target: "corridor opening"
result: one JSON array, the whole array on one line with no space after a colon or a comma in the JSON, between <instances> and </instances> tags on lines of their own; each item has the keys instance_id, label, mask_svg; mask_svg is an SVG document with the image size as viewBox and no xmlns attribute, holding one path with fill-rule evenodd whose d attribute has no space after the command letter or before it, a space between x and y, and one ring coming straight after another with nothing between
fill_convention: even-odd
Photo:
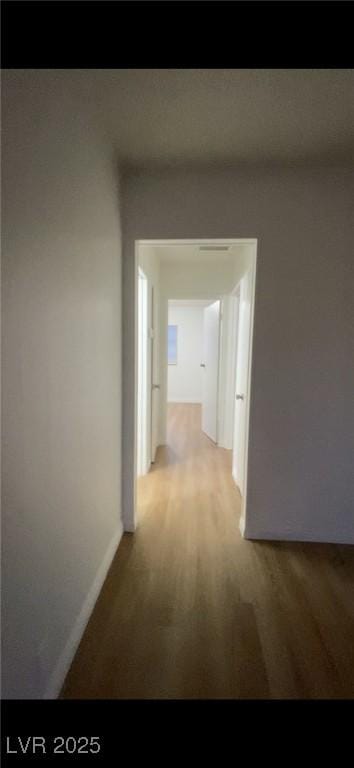
<instances>
[{"instance_id":1,"label":"corridor opening","mask_svg":"<svg viewBox=\"0 0 354 768\"><path fill-rule=\"evenodd\" d=\"M195 472L204 471L208 461L204 451L207 442L209 451L221 451L233 481L242 499L234 503L242 535L245 529L247 498L247 470L252 360L252 349L257 247L256 239L222 240L165 240L136 242L135 287L136 322L135 347L136 369L139 373L139 349L146 349L149 362L146 393L145 434L145 455L151 457L144 469L138 460L142 438L141 397L137 381L135 391L136 421L134 491L134 529L142 519L147 508L148 491L151 473L155 473L154 487L157 494L156 475L164 484L164 468L173 464L176 470L174 477L179 482L193 482L193 475L188 479L179 476L176 468L179 462L191 461ZM141 305L138 289L141 270L146 277L147 293L147 325L145 329L140 317ZM191 441L188 449L186 439Z\"/></svg>"}]
</instances>

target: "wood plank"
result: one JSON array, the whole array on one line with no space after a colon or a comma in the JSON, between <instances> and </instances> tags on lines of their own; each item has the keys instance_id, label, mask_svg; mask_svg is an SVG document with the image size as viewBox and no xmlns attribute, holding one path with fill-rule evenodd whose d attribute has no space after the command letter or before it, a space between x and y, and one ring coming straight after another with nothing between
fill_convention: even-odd
<instances>
[{"instance_id":1,"label":"wood plank","mask_svg":"<svg viewBox=\"0 0 354 768\"><path fill-rule=\"evenodd\" d=\"M138 485L139 526L136 533L124 535L60 695L64 698L354 698L354 547L284 542L251 542L242 540L239 531L240 497L231 475L231 452L216 447L201 431L200 405L174 404L169 406L168 445L158 449L156 462L147 476L140 478Z\"/></svg>"}]
</instances>

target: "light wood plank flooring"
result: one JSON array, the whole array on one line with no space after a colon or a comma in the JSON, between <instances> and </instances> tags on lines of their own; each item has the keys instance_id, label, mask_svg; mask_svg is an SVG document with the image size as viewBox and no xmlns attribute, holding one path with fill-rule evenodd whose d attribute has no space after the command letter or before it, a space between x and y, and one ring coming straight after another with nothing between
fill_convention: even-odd
<instances>
[{"instance_id":1,"label":"light wood plank flooring","mask_svg":"<svg viewBox=\"0 0 354 768\"><path fill-rule=\"evenodd\" d=\"M139 522L137 533L124 535L62 691L63 698L354 698L354 547L336 545L244 541L238 530L240 498L231 476L231 452L215 447L201 431L199 405L169 405L168 447L160 448L152 471L138 482Z\"/></svg>"}]
</instances>

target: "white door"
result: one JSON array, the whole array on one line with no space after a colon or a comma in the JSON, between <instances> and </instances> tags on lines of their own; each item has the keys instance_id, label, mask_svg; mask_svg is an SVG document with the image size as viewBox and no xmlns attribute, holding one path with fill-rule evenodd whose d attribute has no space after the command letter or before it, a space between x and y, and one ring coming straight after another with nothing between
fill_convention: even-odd
<instances>
[{"instance_id":1,"label":"white door","mask_svg":"<svg viewBox=\"0 0 354 768\"><path fill-rule=\"evenodd\" d=\"M204 309L204 317L203 358L201 363L202 367L202 429L209 438L217 443L217 416L218 394L219 352L220 318L220 301L218 300Z\"/></svg>"},{"instance_id":2,"label":"white door","mask_svg":"<svg viewBox=\"0 0 354 768\"><path fill-rule=\"evenodd\" d=\"M243 496L245 491L244 487L246 450L246 429L247 401L249 394L249 367L251 323L252 285L252 275L250 269L240 282L240 294L237 351L234 431L233 454L233 466L232 473L235 481Z\"/></svg>"},{"instance_id":3,"label":"white door","mask_svg":"<svg viewBox=\"0 0 354 768\"><path fill-rule=\"evenodd\" d=\"M158 348L157 339L156 337L158 325L157 320L157 311L154 289L152 286L151 295L151 462L154 463L158 441L158 427L159 405L159 396L160 388L159 383Z\"/></svg>"}]
</instances>

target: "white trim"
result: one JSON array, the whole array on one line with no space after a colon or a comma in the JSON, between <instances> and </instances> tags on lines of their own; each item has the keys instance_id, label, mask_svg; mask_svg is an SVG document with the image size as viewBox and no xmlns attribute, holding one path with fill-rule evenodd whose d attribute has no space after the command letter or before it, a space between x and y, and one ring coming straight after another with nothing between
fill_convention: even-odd
<instances>
[{"instance_id":1,"label":"white trim","mask_svg":"<svg viewBox=\"0 0 354 768\"><path fill-rule=\"evenodd\" d=\"M245 518L241 515L239 523L239 528L242 538L246 538L245 535Z\"/></svg>"},{"instance_id":2,"label":"white trim","mask_svg":"<svg viewBox=\"0 0 354 768\"><path fill-rule=\"evenodd\" d=\"M151 446L148 414L151 409L151 374L149 378L149 363L151 363L150 347L151 341L151 336L149 339L149 284L147 276L141 267L138 266L138 352L137 399L137 429L139 433L137 443L137 472L139 476L147 474L149 470L151 462Z\"/></svg>"},{"instance_id":3,"label":"white trim","mask_svg":"<svg viewBox=\"0 0 354 768\"><path fill-rule=\"evenodd\" d=\"M289 541L298 542L309 542L329 544L327 543L346 545L354 545L354 537L348 538L335 535L329 536L326 534L323 536L319 535L317 530L314 532L308 531L297 534L287 529L280 533L279 530L275 533L268 530L262 530L257 533L253 533L246 532L244 536L247 540L268 540L281 541L285 542Z\"/></svg>"},{"instance_id":4,"label":"white trim","mask_svg":"<svg viewBox=\"0 0 354 768\"><path fill-rule=\"evenodd\" d=\"M236 487L241 499L241 514L239 522L239 528L242 538L246 538L245 535L245 519L242 515L242 497L239 486L238 486L236 477L233 468L232 470L232 477L234 481Z\"/></svg>"},{"instance_id":5,"label":"white trim","mask_svg":"<svg viewBox=\"0 0 354 768\"><path fill-rule=\"evenodd\" d=\"M174 246L179 245L183 246L188 245L193 245L214 244L218 245L231 244L236 246L241 245L257 245L257 238L205 238L203 239L199 238L197 239L164 239L160 240L150 239L146 240L142 239L136 240L136 244L144 246Z\"/></svg>"},{"instance_id":6,"label":"white trim","mask_svg":"<svg viewBox=\"0 0 354 768\"><path fill-rule=\"evenodd\" d=\"M116 552L122 536L123 530L123 525L120 520L120 524L109 544L103 559L99 567L93 582L83 604L63 651L51 676L48 685L42 699L54 699L58 697L61 689L90 617L102 588L111 564Z\"/></svg>"},{"instance_id":7,"label":"white trim","mask_svg":"<svg viewBox=\"0 0 354 768\"><path fill-rule=\"evenodd\" d=\"M233 450L235 389L237 347L238 337L238 319L239 289L237 286L231 293L222 297L220 358L219 363L223 386L219 396L218 408L219 422L221 426L219 433L218 445L227 450Z\"/></svg>"},{"instance_id":8,"label":"white trim","mask_svg":"<svg viewBox=\"0 0 354 768\"><path fill-rule=\"evenodd\" d=\"M217 371L217 378L216 401L216 438L215 442L219 446L220 422L219 394L220 390L220 369L221 347L221 328L223 312L223 308L222 299L218 298L214 303L218 303L219 307L218 322L218 348Z\"/></svg>"},{"instance_id":9,"label":"white trim","mask_svg":"<svg viewBox=\"0 0 354 768\"><path fill-rule=\"evenodd\" d=\"M124 532L135 533L137 522L137 424L138 402L138 305L138 291L139 247L139 241L135 241L134 246L134 282L133 289L134 315L134 348L133 352L134 372L134 386L133 390L134 404L134 449L133 486L131 490L133 491L132 508L126 506L123 499L123 510L122 508Z\"/></svg>"},{"instance_id":10,"label":"white trim","mask_svg":"<svg viewBox=\"0 0 354 768\"><path fill-rule=\"evenodd\" d=\"M245 447L244 474L244 485L243 483L244 492L242 496L241 507L240 530L242 537L246 537L247 527L247 518L246 514L247 504L248 476L248 459L250 416L250 406L252 394L252 385L253 349L254 322L255 306L256 275L257 259L257 241L255 241L252 263L250 267L251 277L251 302L250 315L251 319L250 324L249 347L248 370L248 392L246 402L246 424Z\"/></svg>"}]
</instances>

